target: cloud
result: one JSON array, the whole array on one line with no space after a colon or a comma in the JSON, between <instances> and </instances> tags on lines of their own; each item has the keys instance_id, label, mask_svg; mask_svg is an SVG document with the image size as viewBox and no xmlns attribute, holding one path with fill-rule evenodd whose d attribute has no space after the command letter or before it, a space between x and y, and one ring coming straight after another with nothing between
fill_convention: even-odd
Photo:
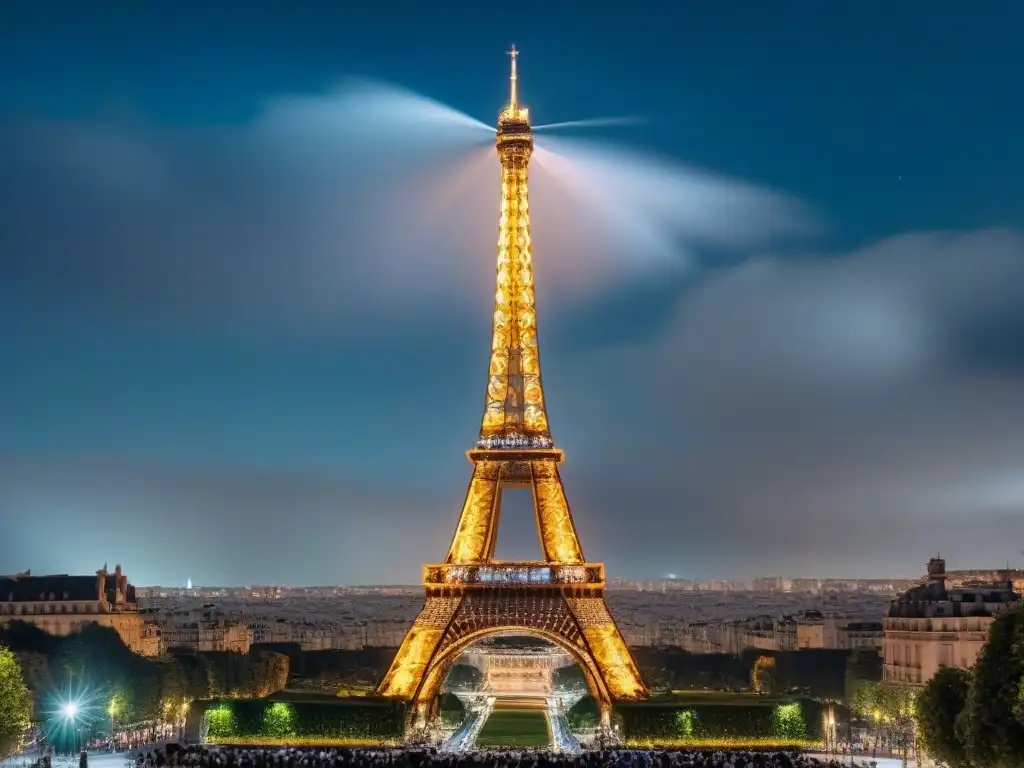
<instances>
[{"instance_id":1,"label":"cloud","mask_svg":"<svg viewBox=\"0 0 1024 768\"><path fill-rule=\"evenodd\" d=\"M761 260L709 274L679 297L675 312L655 342L545 358L545 381L556 439L568 453L563 475L585 549L617 576L688 575L741 577L759 574L915 575L932 552L941 551L954 567L995 566L1018 561L1024 509L1024 377L1015 362L1024 348L1018 290L1024 278L1024 237L1011 230L932 232L892 237L849 254L822 254L786 261ZM451 429L449 399L403 432L409 462L400 466L401 488L378 479L392 472L393 446L352 434L359 451L385 452L359 460L381 470L320 474L267 469L242 472L212 457L202 471L161 463L7 459L0 464L0 516L17 524L0 549L0 562L43 570L94 568L93 560L120 556L140 581L169 579L179 558L195 580L297 582L414 581L421 563L442 556L456 522L468 469L461 458L477 410L466 406L464 430ZM533 553L528 511L520 499L510 502L502 521L514 519L508 556ZM258 434L281 440L274 428L250 429L265 401L256 397L256 411L224 422L223 447ZM365 424L384 423L416 402L366 398L358 405ZM147 438L159 446L162 432L154 420ZM1000 328L999 344L976 328ZM369 364L352 351L355 368Z\"/></svg>"},{"instance_id":2,"label":"cloud","mask_svg":"<svg viewBox=\"0 0 1024 768\"><path fill-rule=\"evenodd\" d=\"M246 125L199 129L120 122L31 121L0 127L0 162L6 170L0 193L0 281L8 300L45 302L71 313L103 314L136 322L327 329L338 334L370 312L375 322L401 325L426 312L483 306L491 292L499 190L492 128L453 109L399 88L354 80L326 96L278 98ZM689 246L742 247L801 229L805 215L795 203L763 189L603 147L545 137L533 170L534 223L543 290L563 297L590 297L616 281L665 266ZM608 191L593 198L597 184Z\"/></svg>"},{"instance_id":3,"label":"cloud","mask_svg":"<svg viewBox=\"0 0 1024 768\"><path fill-rule=\"evenodd\" d=\"M1024 279L1024 238L1012 231L993 230L967 233L919 233L888 239L850 254L784 262L759 260L709 278L682 299L663 336L650 345L602 351L575 365L591 379L610 383L576 402L577 443L602 446L581 487L588 504L602 506L601 541L616 543L604 556L621 559L620 542L636 538L628 558L646 557L662 571L870 573L919 570L919 561L939 549L959 566L997 566L1018 555L1024 500L1024 377L1019 366L1004 364L1024 351L1019 287ZM987 324L989 318L999 318L1000 342L969 331Z\"/></svg>"}]
</instances>

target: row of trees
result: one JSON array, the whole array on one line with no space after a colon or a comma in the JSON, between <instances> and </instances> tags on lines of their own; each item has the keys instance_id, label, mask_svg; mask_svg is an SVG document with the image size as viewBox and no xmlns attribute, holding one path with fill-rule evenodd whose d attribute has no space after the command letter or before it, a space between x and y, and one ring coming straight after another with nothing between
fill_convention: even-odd
<instances>
[{"instance_id":1,"label":"row of trees","mask_svg":"<svg viewBox=\"0 0 1024 768\"><path fill-rule=\"evenodd\" d=\"M654 693L676 690L748 690L756 682L760 692L768 694L786 694L797 693L815 698L849 702L854 689L863 681L878 681L881 677L881 661L877 651L839 650L766 651L748 648L741 654L697 654L674 648L645 648L633 649L634 658L644 679ZM758 669L757 681L753 680L755 665Z\"/></svg>"},{"instance_id":2,"label":"row of trees","mask_svg":"<svg viewBox=\"0 0 1024 768\"><path fill-rule=\"evenodd\" d=\"M180 706L191 700L215 697L262 697L285 687L289 673L288 658L282 654L257 650L244 655L230 652L211 653L171 652L158 659L140 657L127 648L113 629L92 624L67 637L55 637L28 623L13 622L0 629L0 645L8 647L33 697L35 720L44 720L58 713L61 704L72 700L86 713L85 707L95 711L95 717L85 718L84 722L95 721L98 727L135 724L165 718L169 705Z\"/></svg>"},{"instance_id":3,"label":"row of trees","mask_svg":"<svg viewBox=\"0 0 1024 768\"><path fill-rule=\"evenodd\" d=\"M930 756L952 768L1021 768L1024 764L1024 607L997 617L990 630L988 641L972 670L948 668L941 670L927 683L916 702L918 734L921 744Z\"/></svg>"}]
</instances>

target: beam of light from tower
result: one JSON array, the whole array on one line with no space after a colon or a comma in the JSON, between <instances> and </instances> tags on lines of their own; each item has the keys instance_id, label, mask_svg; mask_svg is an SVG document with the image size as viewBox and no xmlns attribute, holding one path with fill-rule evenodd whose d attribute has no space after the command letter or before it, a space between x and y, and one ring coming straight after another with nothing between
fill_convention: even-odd
<instances>
[{"instance_id":1,"label":"beam of light from tower","mask_svg":"<svg viewBox=\"0 0 1024 768\"><path fill-rule=\"evenodd\" d=\"M607 278L677 265L698 249L740 249L763 248L789 237L806 234L814 229L810 216L800 204L787 196L741 181L684 166L673 161L606 144L544 136L537 139L533 174L535 233L540 260L546 252L557 253L567 271L589 270Z\"/></svg>"},{"instance_id":2,"label":"beam of light from tower","mask_svg":"<svg viewBox=\"0 0 1024 768\"><path fill-rule=\"evenodd\" d=\"M494 128L441 103L397 87L352 80L327 95L274 100L251 125L184 135L166 128L58 123L0 128L0 161L19 185L20 215L0 210L6 259L0 280L71 308L90 303L104 313L153 321L247 328L250 322L338 333L350 318L377 310L381 321L404 322L402 311L417 312L444 294L446 304L477 301L493 267L488 260L497 242L492 219L498 206ZM769 246L806 224L798 204L770 191L618 147L545 135L538 138L530 173L531 214L541 292L585 298L660 267L679 266L697 246L744 248ZM68 261L66 238L93 244L86 252ZM133 243L145 243L147 259L136 259ZM109 169L118 169L117 184L111 184Z\"/></svg>"},{"instance_id":3,"label":"beam of light from tower","mask_svg":"<svg viewBox=\"0 0 1024 768\"><path fill-rule=\"evenodd\" d=\"M569 129L585 129L606 127L642 125L647 122L644 118L636 116L620 116L568 121L545 124L533 127L534 132Z\"/></svg>"},{"instance_id":4,"label":"beam of light from tower","mask_svg":"<svg viewBox=\"0 0 1024 768\"><path fill-rule=\"evenodd\" d=\"M333 148L333 152L358 153L382 151L387 156L405 157L420 150L426 153L447 147L473 146L493 140L494 128L447 105L403 88L370 80L350 79L326 96L284 98L269 103L259 122L260 134L270 140L280 142L315 142L318 149Z\"/></svg>"}]
</instances>

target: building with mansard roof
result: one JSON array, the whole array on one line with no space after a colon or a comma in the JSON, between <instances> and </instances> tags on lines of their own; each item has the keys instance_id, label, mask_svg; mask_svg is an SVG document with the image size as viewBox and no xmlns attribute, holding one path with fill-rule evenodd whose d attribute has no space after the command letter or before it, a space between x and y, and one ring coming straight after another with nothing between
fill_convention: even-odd
<instances>
[{"instance_id":1,"label":"building with mansard roof","mask_svg":"<svg viewBox=\"0 0 1024 768\"><path fill-rule=\"evenodd\" d=\"M135 590L118 564L111 574L105 565L93 576L50 575L36 576L29 571L0 579L0 624L20 621L32 624L54 636L72 635L90 623L115 629L128 648L141 655L154 656L160 653L160 637L156 627L143 621L136 601Z\"/></svg>"},{"instance_id":2,"label":"building with mansard roof","mask_svg":"<svg viewBox=\"0 0 1024 768\"><path fill-rule=\"evenodd\" d=\"M1008 579L1000 582L967 586L953 586L948 583L944 559L937 557L929 560L926 579L919 585L908 590L892 603L887 616L883 621L883 680L914 686L922 686L942 667L970 668L974 664L987 639L990 626L998 615L1021 605L1021 598Z\"/></svg>"}]
</instances>

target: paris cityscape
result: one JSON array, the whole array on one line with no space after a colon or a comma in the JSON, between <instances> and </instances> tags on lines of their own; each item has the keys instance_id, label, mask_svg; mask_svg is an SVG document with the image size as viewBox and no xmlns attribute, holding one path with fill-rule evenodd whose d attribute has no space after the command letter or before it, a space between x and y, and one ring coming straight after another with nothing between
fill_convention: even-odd
<instances>
[{"instance_id":1,"label":"paris cityscape","mask_svg":"<svg viewBox=\"0 0 1024 768\"><path fill-rule=\"evenodd\" d=\"M628 9L517 6L511 38L508 8L246 4L129 7L101 0L89 6L16 2L0 10L0 60L15 76L0 105L0 762L20 768L687 768L1020 768L1024 763L1024 360L1021 108L1011 72L1024 6L994 2L982 14L944 3L873 10L788 0L775 6L642 3Z\"/></svg>"}]
</instances>

